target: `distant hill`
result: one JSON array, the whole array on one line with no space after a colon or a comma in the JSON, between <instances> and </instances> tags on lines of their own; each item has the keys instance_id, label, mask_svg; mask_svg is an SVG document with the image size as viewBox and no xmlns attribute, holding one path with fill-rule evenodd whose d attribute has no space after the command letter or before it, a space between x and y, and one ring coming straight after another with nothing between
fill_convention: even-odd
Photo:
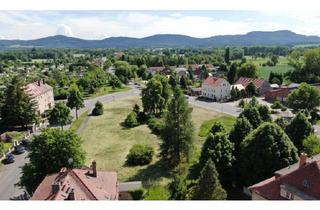
<instances>
[{"instance_id":1,"label":"distant hill","mask_svg":"<svg viewBox=\"0 0 320 210\"><path fill-rule=\"evenodd\" d=\"M258 31L250 32L243 35L224 35L214 36L207 38L197 38L183 35L167 34L160 34L142 38L118 37L112 37L101 40L86 40L78 38L64 36L60 35L47 37L33 40L0 40L0 49L4 49L22 47L60 48L138 48L183 47L213 47L236 46L270 45L293 45L320 44L320 37L316 36L308 36L299 34L286 30L281 30L279 31L272 31L268 32Z\"/></svg>"}]
</instances>

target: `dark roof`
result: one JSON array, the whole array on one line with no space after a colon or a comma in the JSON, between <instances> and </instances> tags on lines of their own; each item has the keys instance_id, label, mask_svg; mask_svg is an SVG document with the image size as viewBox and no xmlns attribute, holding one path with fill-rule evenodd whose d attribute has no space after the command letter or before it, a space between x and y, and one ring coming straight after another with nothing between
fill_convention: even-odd
<instances>
[{"instance_id":1,"label":"dark roof","mask_svg":"<svg viewBox=\"0 0 320 210\"><path fill-rule=\"evenodd\" d=\"M253 78L244 77L240 77L236 82L235 84L242 84L245 88L252 82L256 87L257 88L263 87L261 86L265 83L269 83L266 80Z\"/></svg>"}]
</instances>

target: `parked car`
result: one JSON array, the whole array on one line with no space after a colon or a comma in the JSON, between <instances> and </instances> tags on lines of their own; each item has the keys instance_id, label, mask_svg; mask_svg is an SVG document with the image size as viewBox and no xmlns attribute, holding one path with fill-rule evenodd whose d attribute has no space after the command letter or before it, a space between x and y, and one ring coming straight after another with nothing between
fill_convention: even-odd
<instances>
[{"instance_id":1,"label":"parked car","mask_svg":"<svg viewBox=\"0 0 320 210\"><path fill-rule=\"evenodd\" d=\"M14 150L16 154L23 154L25 151L25 147L21 145L17 145L16 147L15 145L15 150Z\"/></svg>"},{"instance_id":2,"label":"parked car","mask_svg":"<svg viewBox=\"0 0 320 210\"><path fill-rule=\"evenodd\" d=\"M24 139L21 141L21 145L26 148L30 146L31 142L29 139Z\"/></svg>"},{"instance_id":3,"label":"parked car","mask_svg":"<svg viewBox=\"0 0 320 210\"><path fill-rule=\"evenodd\" d=\"M8 153L5 157L4 162L6 164L14 163L15 162L15 158L13 154L12 153Z\"/></svg>"}]
</instances>

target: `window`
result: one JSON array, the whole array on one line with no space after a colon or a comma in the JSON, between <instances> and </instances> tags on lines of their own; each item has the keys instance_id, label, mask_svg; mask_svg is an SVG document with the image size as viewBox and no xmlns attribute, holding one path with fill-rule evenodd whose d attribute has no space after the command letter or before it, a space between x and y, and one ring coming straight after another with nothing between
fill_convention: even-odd
<instances>
[{"instance_id":1,"label":"window","mask_svg":"<svg viewBox=\"0 0 320 210\"><path fill-rule=\"evenodd\" d=\"M303 181L303 187L308 188L310 187L310 183L309 180L305 179Z\"/></svg>"}]
</instances>

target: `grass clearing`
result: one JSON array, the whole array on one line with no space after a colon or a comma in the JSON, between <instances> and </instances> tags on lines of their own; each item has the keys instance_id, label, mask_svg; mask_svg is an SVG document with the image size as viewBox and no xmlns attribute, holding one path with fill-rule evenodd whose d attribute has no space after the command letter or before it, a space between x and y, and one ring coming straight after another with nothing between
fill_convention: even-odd
<instances>
[{"instance_id":1,"label":"grass clearing","mask_svg":"<svg viewBox=\"0 0 320 210\"><path fill-rule=\"evenodd\" d=\"M293 69L292 68L292 67L286 64L279 64L275 66L271 66L259 67L258 72L258 77L267 80L269 79L270 72L282 73L283 74Z\"/></svg>"},{"instance_id":2,"label":"grass clearing","mask_svg":"<svg viewBox=\"0 0 320 210\"><path fill-rule=\"evenodd\" d=\"M106 87L102 87L98 89L95 93L91 94L89 94L85 93L84 96L85 99L90 99L94 98L108 94L119 92L122 92L130 90L131 88L126 86L121 88L112 89L111 85Z\"/></svg>"},{"instance_id":3,"label":"grass clearing","mask_svg":"<svg viewBox=\"0 0 320 210\"><path fill-rule=\"evenodd\" d=\"M236 120L236 117L230 115L220 114L216 117L213 119L209 119L211 120L206 121L201 125L200 130L198 134L201 137L206 137L209 133L212 126L215 122L219 122L223 124L228 132L230 131L232 127Z\"/></svg>"},{"instance_id":4,"label":"grass clearing","mask_svg":"<svg viewBox=\"0 0 320 210\"><path fill-rule=\"evenodd\" d=\"M168 192L166 185L170 182L171 178L167 171L159 163L159 147L161 140L158 136L154 135L146 125L142 125L129 129L121 127L121 124L132 109L135 104L141 105L141 101L138 96L134 96L104 104L104 114L100 116L91 116L80 134L83 140L83 147L87 154L86 164L90 165L92 160L96 160L98 169L101 170L114 170L118 172L119 180L122 181L141 180L148 191L146 199L151 200L163 200L168 199ZM135 144L146 144L154 148L156 154L153 158L152 162L148 165L131 167L125 165L126 157L130 149ZM224 115L209 110L194 106L192 114L192 119L194 123L195 133L198 134L203 123L212 119L218 116L218 119ZM205 138L195 134L195 143L196 152L192 159L197 159L197 154L199 153Z\"/></svg>"}]
</instances>

